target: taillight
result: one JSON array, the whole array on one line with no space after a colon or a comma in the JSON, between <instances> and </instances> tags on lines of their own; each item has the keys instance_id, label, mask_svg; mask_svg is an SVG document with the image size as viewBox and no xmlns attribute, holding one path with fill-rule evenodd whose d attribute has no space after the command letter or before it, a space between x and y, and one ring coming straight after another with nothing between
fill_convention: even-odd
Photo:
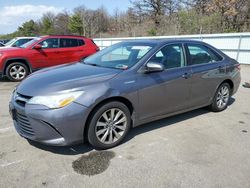
<instances>
[{"instance_id":1,"label":"taillight","mask_svg":"<svg viewBox=\"0 0 250 188\"><path fill-rule=\"evenodd\" d=\"M94 40L91 39L91 41L96 47L96 52L100 51L100 48L95 44Z\"/></svg>"}]
</instances>

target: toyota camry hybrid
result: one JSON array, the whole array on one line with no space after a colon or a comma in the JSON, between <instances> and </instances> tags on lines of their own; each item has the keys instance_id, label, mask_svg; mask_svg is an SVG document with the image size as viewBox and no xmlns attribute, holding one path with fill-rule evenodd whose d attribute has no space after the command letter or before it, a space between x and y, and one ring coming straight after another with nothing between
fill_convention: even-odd
<instances>
[{"instance_id":1,"label":"toyota camry hybrid","mask_svg":"<svg viewBox=\"0 0 250 188\"><path fill-rule=\"evenodd\" d=\"M32 74L22 81L13 92L9 106L16 130L22 136L27 139L50 145L70 145L87 141L96 148L105 149L113 147L119 144L129 132L130 128L155 120L203 107L209 106L212 111L218 112L227 108L230 98L237 90L241 81L239 63L226 55L219 50L205 43L197 41L175 40L162 40L143 40L127 41L115 44L87 58L83 61L75 64L62 65L41 70Z\"/></svg>"}]
</instances>

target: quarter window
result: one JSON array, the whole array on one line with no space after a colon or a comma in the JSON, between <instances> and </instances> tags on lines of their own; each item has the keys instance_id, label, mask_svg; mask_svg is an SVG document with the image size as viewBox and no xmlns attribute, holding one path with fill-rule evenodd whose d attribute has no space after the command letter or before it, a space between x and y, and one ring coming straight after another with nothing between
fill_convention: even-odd
<instances>
[{"instance_id":1,"label":"quarter window","mask_svg":"<svg viewBox=\"0 0 250 188\"><path fill-rule=\"evenodd\" d=\"M215 53L207 47L202 45L191 44L187 44L190 56L190 60L192 65L203 64L207 63L216 62L222 60L222 59L219 55Z\"/></svg>"},{"instance_id":2,"label":"quarter window","mask_svg":"<svg viewBox=\"0 0 250 188\"><path fill-rule=\"evenodd\" d=\"M79 39L78 42L79 46L81 46L85 45L85 44L84 40Z\"/></svg>"},{"instance_id":3,"label":"quarter window","mask_svg":"<svg viewBox=\"0 0 250 188\"><path fill-rule=\"evenodd\" d=\"M46 48L44 49L49 48L58 48L59 47L58 38L50 38L48 39L47 39L39 43L42 47L42 48Z\"/></svg>"},{"instance_id":4,"label":"quarter window","mask_svg":"<svg viewBox=\"0 0 250 188\"><path fill-rule=\"evenodd\" d=\"M183 67L185 63L183 49L181 44L171 44L173 45L168 45L164 47L155 54L150 60L151 61L161 63L164 65L165 69L175 68L179 67Z\"/></svg>"}]
</instances>

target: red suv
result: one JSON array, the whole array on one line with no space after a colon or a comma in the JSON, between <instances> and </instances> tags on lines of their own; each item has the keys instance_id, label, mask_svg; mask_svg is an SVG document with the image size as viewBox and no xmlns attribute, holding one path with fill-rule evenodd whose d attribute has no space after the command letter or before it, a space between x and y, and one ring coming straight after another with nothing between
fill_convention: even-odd
<instances>
[{"instance_id":1,"label":"red suv","mask_svg":"<svg viewBox=\"0 0 250 188\"><path fill-rule=\"evenodd\" d=\"M80 61L86 57L100 50L98 47L91 39L80 36L60 36L58 35L54 36L50 36L38 37L18 48L10 48L0 49L0 77L7 76L9 80L14 81L20 81L26 77L29 74L36 70L43 68L62 64L75 62Z\"/></svg>"}]
</instances>

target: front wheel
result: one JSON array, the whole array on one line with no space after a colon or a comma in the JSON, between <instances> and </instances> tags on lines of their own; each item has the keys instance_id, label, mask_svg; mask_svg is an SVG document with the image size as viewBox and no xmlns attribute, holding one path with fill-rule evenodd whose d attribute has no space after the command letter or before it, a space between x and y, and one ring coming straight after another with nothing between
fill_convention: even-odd
<instances>
[{"instance_id":1,"label":"front wheel","mask_svg":"<svg viewBox=\"0 0 250 188\"><path fill-rule=\"evenodd\" d=\"M89 127L88 130L88 140L92 146L96 148L103 149L107 149L115 146L119 144L124 138L127 134L130 128L131 122L131 117L130 112L126 105L120 102L119 102L113 101L115 102L110 102L105 104L97 109L94 113L90 121Z\"/></svg>"},{"instance_id":2,"label":"front wheel","mask_svg":"<svg viewBox=\"0 0 250 188\"><path fill-rule=\"evenodd\" d=\"M225 110L227 108L230 97L230 91L231 89L229 84L228 83L224 83L222 84L221 84L217 90L213 99L213 101L211 105L210 104L210 109L215 112L219 112Z\"/></svg>"},{"instance_id":3,"label":"front wheel","mask_svg":"<svg viewBox=\"0 0 250 188\"><path fill-rule=\"evenodd\" d=\"M7 66L6 71L6 76L7 76L9 80L14 81L20 81L24 79L28 74L28 69L26 65L22 63L18 62L14 62Z\"/></svg>"}]
</instances>

